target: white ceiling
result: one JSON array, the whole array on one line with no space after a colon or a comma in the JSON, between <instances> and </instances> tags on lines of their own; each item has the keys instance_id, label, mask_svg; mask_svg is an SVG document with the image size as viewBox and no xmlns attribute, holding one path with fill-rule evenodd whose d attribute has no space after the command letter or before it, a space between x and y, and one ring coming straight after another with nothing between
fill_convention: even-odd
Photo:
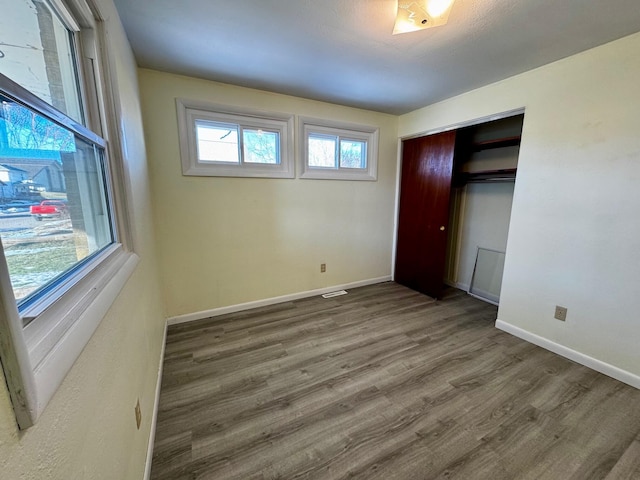
<instances>
[{"instance_id":1,"label":"white ceiling","mask_svg":"<svg viewBox=\"0 0 640 480\"><path fill-rule=\"evenodd\" d=\"M392 36L397 0L114 0L140 66L160 70L394 114L400 114L514 75L639 31L640 27L640 0L456 0L447 25L421 31Z\"/></svg>"}]
</instances>

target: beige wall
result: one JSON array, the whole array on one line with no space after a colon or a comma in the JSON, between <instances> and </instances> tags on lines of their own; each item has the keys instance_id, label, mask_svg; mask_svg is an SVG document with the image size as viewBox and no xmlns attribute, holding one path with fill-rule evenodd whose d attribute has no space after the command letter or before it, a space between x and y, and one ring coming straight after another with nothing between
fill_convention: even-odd
<instances>
[{"instance_id":1,"label":"beige wall","mask_svg":"<svg viewBox=\"0 0 640 480\"><path fill-rule=\"evenodd\" d=\"M461 194L464 198L463 203L464 209L460 214L460 227L458 233L457 246L459 246L457 253L458 259L457 271L452 275L451 281L456 283L459 288L468 290L471 282L476 261L478 247L504 252L507 241L514 187L513 182L503 183L469 183Z\"/></svg>"},{"instance_id":2,"label":"beige wall","mask_svg":"<svg viewBox=\"0 0 640 480\"><path fill-rule=\"evenodd\" d=\"M509 234L499 317L504 322L549 342L621 370L640 386L640 365L638 354L640 331L638 320L640 281L640 223L637 219L640 205L640 97L637 90L640 84L640 33L526 73L399 117L399 132L402 137L522 107L526 108ZM568 307L566 323L553 319L555 304Z\"/></svg>"},{"instance_id":3,"label":"beige wall","mask_svg":"<svg viewBox=\"0 0 640 480\"><path fill-rule=\"evenodd\" d=\"M145 70L139 71L153 195L150 200L137 90L135 63L110 0L99 0L108 24L111 51L115 55L130 177L137 249L142 261L38 422L26 432L17 431L5 383L0 380L0 459L2 479L140 479L143 473L163 327L153 237L157 238L166 314L175 315L388 275L391 270L397 134L410 135L521 107L527 107L509 237L500 320L640 376L637 352L640 336L637 322L640 254L640 223L635 221L640 200L640 123L637 87L640 82L640 34L417 111L401 118ZM182 177L178 151L175 96L376 125L381 129L378 182L355 182ZM570 308L566 324L551 319L556 302ZM144 426L137 432L132 409L140 396ZM320 262L327 263L327 274L319 274Z\"/></svg>"},{"instance_id":4,"label":"beige wall","mask_svg":"<svg viewBox=\"0 0 640 480\"><path fill-rule=\"evenodd\" d=\"M390 275L397 148L397 117L143 69L139 71L146 139L151 169L154 211L166 313L173 316ZM177 97L378 126L380 130L378 177L377 182L203 177L188 177L181 174L175 101ZM319 263L327 263L327 273L320 274Z\"/></svg>"},{"instance_id":5,"label":"beige wall","mask_svg":"<svg viewBox=\"0 0 640 480\"><path fill-rule=\"evenodd\" d=\"M0 379L0 477L9 480L25 479L44 480L101 479L110 480L141 479L143 475L164 325L156 270L152 223L149 218L150 206L144 145L137 87L136 66L111 0L98 0L106 18L110 50L114 57L120 94L119 105L123 113L120 123L126 137L126 157L130 176L137 251L141 258L136 270L35 426L23 432L17 429L4 378ZM138 431L135 426L134 407L139 396L143 414L142 428Z\"/></svg>"}]
</instances>

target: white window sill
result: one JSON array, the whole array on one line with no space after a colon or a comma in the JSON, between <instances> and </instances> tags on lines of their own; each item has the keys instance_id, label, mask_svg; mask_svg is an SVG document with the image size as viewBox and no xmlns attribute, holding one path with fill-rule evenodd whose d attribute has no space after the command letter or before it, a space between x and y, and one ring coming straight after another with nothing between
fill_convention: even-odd
<instances>
[{"instance_id":1,"label":"white window sill","mask_svg":"<svg viewBox=\"0 0 640 480\"><path fill-rule=\"evenodd\" d=\"M377 181L377 176L367 170L363 171L359 169L355 171L350 171L347 169L326 169L309 167L305 165L303 166L304 170L300 175L301 180L302 179L333 180L345 180L352 181L356 180L361 181Z\"/></svg>"},{"instance_id":2,"label":"white window sill","mask_svg":"<svg viewBox=\"0 0 640 480\"><path fill-rule=\"evenodd\" d=\"M39 317L38 321L69 325L59 341L43 355L46 350L40 347L38 358L34 355L32 363L37 391L37 414L40 414L82 351L133 272L139 260L137 255L120 251L118 255L100 268L96 277L85 283L82 291L67 295ZM36 352L35 347L42 344L44 338L49 340L52 336L47 334L43 338L41 330L37 335L33 335L27 326L25 333L29 353ZM56 315L61 321L56 322Z\"/></svg>"},{"instance_id":3,"label":"white window sill","mask_svg":"<svg viewBox=\"0 0 640 480\"><path fill-rule=\"evenodd\" d=\"M92 271L49 306L28 325L22 329L22 319L18 318L13 333L22 336L23 341L13 343L17 350L26 351L15 351L21 363L23 375L25 397L21 403L25 409L18 417L21 429L34 423L58 388L135 269L139 259L136 254L124 251L120 245L116 245L105 253L106 257Z\"/></svg>"}]
</instances>

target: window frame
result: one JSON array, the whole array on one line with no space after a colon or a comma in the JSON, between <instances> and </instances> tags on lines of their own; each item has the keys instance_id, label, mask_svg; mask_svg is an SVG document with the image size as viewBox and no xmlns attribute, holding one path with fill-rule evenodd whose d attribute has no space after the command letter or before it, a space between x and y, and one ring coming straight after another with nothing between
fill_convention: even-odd
<instances>
[{"instance_id":1,"label":"window frame","mask_svg":"<svg viewBox=\"0 0 640 480\"><path fill-rule=\"evenodd\" d=\"M179 140L182 170L183 175L188 176L250 177L261 178L295 178L294 146L294 116L286 113L269 112L233 106L217 104L181 98L176 98ZM238 163L208 161L199 159L196 130L196 121L238 125L238 151L240 162ZM272 132L277 132L279 136L279 164L265 164L244 162L243 133L245 129L262 129Z\"/></svg>"},{"instance_id":2,"label":"window frame","mask_svg":"<svg viewBox=\"0 0 640 480\"><path fill-rule=\"evenodd\" d=\"M308 117L300 117L298 121L299 149L299 178L305 179L377 181L379 129L377 127ZM336 161L337 167L313 167L309 165L309 139L312 135L336 138ZM365 142L367 168L340 167L340 146L342 140Z\"/></svg>"},{"instance_id":3,"label":"window frame","mask_svg":"<svg viewBox=\"0 0 640 480\"><path fill-rule=\"evenodd\" d=\"M89 129L63 114L50 105L6 77L0 75L0 89L5 97L36 112L68 130L80 138L104 149L105 159L103 160L105 189L107 194L106 205L110 215L109 221L113 242L93 253L84 261L77 262L70 272L64 272L64 277L55 288L48 290L33 299L29 299L23 311L18 310L25 323L29 323L41 315L63 295L70 290L78 283L106 257L105 252L113 251L118 244L118 229L116 224L113 198L112 177L109 171L109 163L106 140L99 136Z\"/></svg>"},{"instance_id":4,"label":"window frame","mask_svg":"<svg viewBox=\"0 0 640 480\"><path fill-rule=\"evenodd\" d=\"M114 241L91 257L56 287L19 312L13 290L4 251L0 244L0 357L18 425L23 430L34 424L78 357L137 265L138 257L135 253L127 198L130 190L122 155L122 145L117 119L121 117L115 102L117 87L111 75L113 60L106 49L106 34L102 16L96 5L79 0L70 0L64 4L59 0L51 0L49 4L59 15L69 30L73 31L74 55L77 66L81 102L86 126L80 124L6 77L0 75L0 88L9 98L34 110L92 143L104 148L105 182L107 186L107 205L111 215L111 227ZM30 320L25 326L25 318Z\"/></svg>"}]
</instances>

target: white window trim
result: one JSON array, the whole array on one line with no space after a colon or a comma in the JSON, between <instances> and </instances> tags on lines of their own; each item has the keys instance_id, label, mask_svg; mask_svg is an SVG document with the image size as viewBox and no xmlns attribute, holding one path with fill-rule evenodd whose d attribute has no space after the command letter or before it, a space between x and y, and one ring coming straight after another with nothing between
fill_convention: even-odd
<instances>
[{"instance_id":1,"label":"white window trim","mask_svg":"<svg viewBox=\"0 0 640 480\"><path fill-rule=\"evenodd\" d=\"M138 255L123 252L121 245L115 245L109 255L109 259L102 262L71 291L64 295L40 316L26 327L17 309L13 295L7 295L11 288L6 261L3 254L0 263L0 285L1 295L0 307L3 311L0 321L0 333L3 337L8 333L8 337L1 346L4 371L19 427L23 430L34 424L41 414L97 328L138 263Z\"/></svg>"},{"instance_id":2,"label":"white window trim","mask_svg":"<svg viewBox=\"0 0 640 480\"><path fill-rule=\"evenodd\" d=\"M294 137L294 116L289 114L276 113L186 99L176 98L180 150L183 175L188 176L256 177L261 178L295 178L294 149L293 145ZM280 163L275 165L240 163L242 164L225 164L213 162L203 162L198 160L195 124L196 120L233 123L240 125L245 128L261 128L278 131L280 138Z\"/></svg>"},{"instance_id":3,"label":"white window trim","mask_svg":"<svg viewBox=\"0 0 640 480\"><path fill-rule=\"evenodd\" d=\"M377 181L379 128L373 126L361 125L307 117L299 117L298 121L299 147L299 178L305 179L344 180ZM335 135L343 139L365 141L367 145L367 167L363 169L343 168L316 168L308 166L308 139L310 134L324 134Z\"/></svg>"},{"instance_id":4,"label":"white window trim","mask_svg":"<svg viewBox=\"0 0 640 480\"><path fill-rule=\"evenodd\" d=\"M132 250L133 246L127 197L129 192L116 119L120 113L116 108L117 85L110 74L112 60L106 51L106 37L101 15L95 4L90 5L81 0L69 0L68 6L75 14L79 24L93 31L82 31L95 41L95 52L79 51L84 62L86 56L97 65L97 74L103 76L96 81L97 97L87 99L100 109L98 116L102 121L100 125L90 122L93 129L101 133L107 142L105 146L109 157L108 180L111 184L110 207L113 217L114 233L120 242L111 244L80 268L62 288L63 294L46 298L19 314L3 249L0 247L0 357L19 428L25 429L34 424L97 328L137 265L138 257ZM46 103L29 94L25 94L31 104L62 124L70 121ZM24 323L25 316L35 317L25 328ZM56 10L62 7L60 1L55 0ZM0 77L0 86L7 88Z\"/></svg>"}]
</instances>

